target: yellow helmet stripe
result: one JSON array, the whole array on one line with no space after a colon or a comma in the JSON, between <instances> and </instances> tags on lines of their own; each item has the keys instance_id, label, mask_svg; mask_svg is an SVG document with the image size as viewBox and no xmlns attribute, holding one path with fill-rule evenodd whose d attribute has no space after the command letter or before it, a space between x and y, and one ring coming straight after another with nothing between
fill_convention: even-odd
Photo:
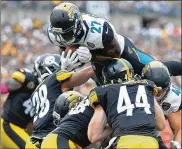
<instances>
[{"instance_id":1,"label":"yellow helmet stripe","mask_svg":"<svg viewBox=\"0 0 182 149\"><path fill-rule=\"evenodd\" d=\"M117 58L113 58L120 61L126 68L126 70L128 79L129 81L131 77L130 73L129 68L125 62L121 59Z\"/></svg>"},{"instance_id":2,"label":"yellow helmet stripe","mask_svg":"<svg viewBox=\"0 0 182 149\"><path fill-rule=\"evenodd\" d=\"M61 4L55 7L55 9L62 10L68 12L69 12L70 8L74 5L70 3L61 3ZM65 6L66 4L66 8Z\"/></svg>"}]
</instances>

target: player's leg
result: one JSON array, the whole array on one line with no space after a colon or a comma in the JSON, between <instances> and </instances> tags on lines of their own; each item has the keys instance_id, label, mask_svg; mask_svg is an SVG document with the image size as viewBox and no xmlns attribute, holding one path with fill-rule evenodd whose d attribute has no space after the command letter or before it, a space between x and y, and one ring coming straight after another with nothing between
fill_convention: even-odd
<instances>
[{"instance_id":1,"label":"player's leg","mask_svg":"<svg viewBox=\"0 0 182 149\"><path fill-rule=\"evenodd\" d=\"M158 143L158 142L155 138L147 136L133 135L129 135L127 136L123 136L119 138L116 145L116 149L124 148L137 149L135 148L142 149L147 149L145 148L149 149L151 148L152 149L157 149L159 148Z\"/></svg>"},{"instance_id":2,"label":"player's leg","mask_svg":"<svg viewBox=\"0 0 182 149\"><path fill-rule=\"evenodd\" d=\"M95 73L95 78L91 78L94 79L95 83L96 81L97 86L103 85L104 84L103 80L102 71L103 65L96 63L93 62L92 65L93 69Z\"/></svg>"},{"instance_id":3,"label":"player's leg","mask_svg":"<svg viewBox=\"0 0 182 149\"><path fill-rule=\"evenodd\" d=\"M25 130L11 123L7 122L2 118L1 119L1 134L2 144L3 148L10 148L19 149L23 149L25 148L25 144L29 137L29 135L24 131Z\"/></svg>"},{"instance_id":4,"label":"player's leg","mask_svg":"<svg viewBox=\"0 0 182 149\"><path fill-rule=\"evenodd\" d=\"M155 59L148 55L144 53L135 47L134 45L129 39L125 38L124 37L125 41L125 44L123 52L120 57L125 59L129 61L132 65L134 69L135 73L140 74L141 74L143 67L150 62L155 60Z\"/></svg>"},{"instance_id":5,"label":"player's leg","mask_svg":"<svg viewBox=\"0 0 182 149\"><path fill-rule=\"evenodd\" d=\"M70 140L60 134L57 134L53 132L49 134L48 134L43 141L41 147L41 149L48 149L52 148L57 149L81 149L81 147L80 147L76 144Z\"/></svg>"},{"instance_id":6,"label":"player's leg","mask_svg":"<svg viewBox=\"0 0 182 149\"><path fill-rule=\"evenodd\" d=\"M134 46L134 45L129 39L125 38L124 37L125 41L125 45L122 55L121 53L121 58L123 58L129 61L132 65L134 69L135 73L140 74L141 74L142 68L143 70L144 65L148 64L150 62L155 60L154 58L143 52ZM182 74L181 68L182 68L181 62L173 61L172 61L163 62L163 64L167 66L171 75L173 76L177 76Z\"/></svg>"}]
</instances>

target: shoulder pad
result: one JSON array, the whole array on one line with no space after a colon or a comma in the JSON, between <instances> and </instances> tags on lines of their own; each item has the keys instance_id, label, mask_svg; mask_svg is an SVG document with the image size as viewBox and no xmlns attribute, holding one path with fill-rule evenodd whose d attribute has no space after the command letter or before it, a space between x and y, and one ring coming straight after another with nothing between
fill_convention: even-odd
<instances>
[{"instance_id":1,"label":"shoulder pad","mask_svg":"<svg viewBox=\"0 0 182 149\"><path fill-rule=\"evenodd\" d=\"M12 78L17 80L18 81L22 83L24 83L25 79L26 79L26 75L22 72L17 70L18 71L16 71L12 74Z\"/></svg>"},{"instance_id":2,"label":"shoulder pad","mask_svg":"<svg viewBox=\"0 0 182 149\"><path fill-rule=\"evenodd\" d=\"M56 79L59 81L63 81L71 77L74 73L75 72L64 72L61 70L57 72L56 75Z\"/></svg>"},{"instance_id":3,"label":"shoulder pad","mask_svg":"<svg viewBox=\"0 0 182 149\"><path fill-rule=\"evenodd\" d=\"M32 73L32 71L26 68L25 68L18 69L22 72L24 72L27 73L25 72Z\"/></svg>"},{"instance_id":4,"label":"shoulder pad","mask_svg":"<svg viewBox=\"0 0 182 149\"><path fill-rule=\"evenodd\" d=\"M96 105L99 103L96 91L94 90L92 90L89 95L89 98L90 106L95 109Z\"/></svg>"}]
</instances>

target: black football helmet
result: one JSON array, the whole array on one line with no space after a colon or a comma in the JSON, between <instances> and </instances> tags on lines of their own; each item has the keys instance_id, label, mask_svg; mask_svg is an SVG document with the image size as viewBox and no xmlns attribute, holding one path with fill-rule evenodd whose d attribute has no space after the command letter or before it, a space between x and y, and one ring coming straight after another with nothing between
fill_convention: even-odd
<instances>
[{"instance_id":1,"label":"black football helmet","mask_svg":"<svg viewBox=\"0 0 182 149\"><path fill-rule=\"evenodd\" d=\"M68 91L63 93L57 98L57 99L54 106L53 113L53 118L54 124L57 126L58 125L60 120L65 116L70 109L76 105L76 103L81 102L84 97L83 95L78 92L74 91Z\"/></svg>"},{"instance_id":2,"label":"black football helmet","mask_svg":"<svg viewBox=\"0 0 182 149\"><path fill-rule=\"evenodd\" d=\"M65 2L66 3L62 3L54 8L50 16L51 29L55 35L57 43L58 42L64 42L67 46L71 44L76 40L76 36L81 32L82 27L81 22L82 22L82 18L79 10L77 6L71 3Z\"/></svg>"},{"instance_id":3,"label":"black football helmet","mask_svg":"<svg viewBox=\"0 0 182 149\"><path fill-rule=\"evenodd\" d=\"M134 76L134 70L131 64L126 60L121 58L120 59L114 58L116 59L111 60L111 62L106 66L102 69L102 73L104 78L104 84L110 84L119 83L131 80Z\"/></svg>"},{"instance_id":4,"label":"black football helmet","mask_svg":"<svg viewBox=\"0 0 182 149\"><path fill-rule=\"evenodd\" d=\"M51 74L58 69L60 69L61 64L60 55L56 54L53 54L48 53L38 56L34 63L34 67L36 72L37 72L38 78L41 82L42 81Z\"/></svg>"},{"instance_id":5,"label":"black football helmet","mask_svg":"<svg viewBox=\"0 0 182 149\"><path fill-rule=\"evenodd\" d=\"M170 74L167 67L162 63L158 61L153 61L148 64L146 65L145 66L142 71L142 77L149 80L153 81L157 87L162 87L160 88L164 89L169 87L171 83Z\"/></svg>"}]
</instances>

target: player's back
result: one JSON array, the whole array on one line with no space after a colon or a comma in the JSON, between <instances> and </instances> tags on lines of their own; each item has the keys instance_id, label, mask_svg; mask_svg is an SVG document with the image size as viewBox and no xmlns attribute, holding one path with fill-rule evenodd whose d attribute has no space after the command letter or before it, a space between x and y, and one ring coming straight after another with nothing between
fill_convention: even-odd
<instances>
[{"instance_id":1,"label":"player's back","mask_svg":"<svg viewBox=\"0 0 182 149\"><path fill-rule=\"evenodd\" d=\"M128 82L124 84L112 85L104 88L100 87L95 89L97 95L101 96L100 103L106 113L108 119L108 123L113 129L113 136L133 135L142 135L153 136L154 130L155 132L154 107L153 86L149 81L143 80L138 81Z\"/></svg>"},{"instance_id":2,"label":"player's back","mask_svg":"<svg viewBox=\"0 0 182 149\"><path fill-rule=\"evenodd\" d=\"M53 117L52 115L55 102L57 98L60 94L62 94L61 88L61 84L56 78L56 72L49 76L37 87L35 91L32 95L31 99L36 111L36 113L34 117L33 131L33 135L37 135L41 137L46 135L55 128L55 125L53 123Z\"/></svg>"},{"instance_id":3,"label":"player's back","mask_svg":"<svg viewBox=\"0 0 182 149\"><path fill-rule=\"evenodd\" d=\"M89 102L87 97L80 102L76 104L60 122L59 126L58 127L55 131L55 132L60 133L64 135L75 143L82 147L85 147L89 145L90 143L89 139L88 141L87 133L88 125L93 114L94 110L89 106Z\"/></svg>"}]
</instances>

